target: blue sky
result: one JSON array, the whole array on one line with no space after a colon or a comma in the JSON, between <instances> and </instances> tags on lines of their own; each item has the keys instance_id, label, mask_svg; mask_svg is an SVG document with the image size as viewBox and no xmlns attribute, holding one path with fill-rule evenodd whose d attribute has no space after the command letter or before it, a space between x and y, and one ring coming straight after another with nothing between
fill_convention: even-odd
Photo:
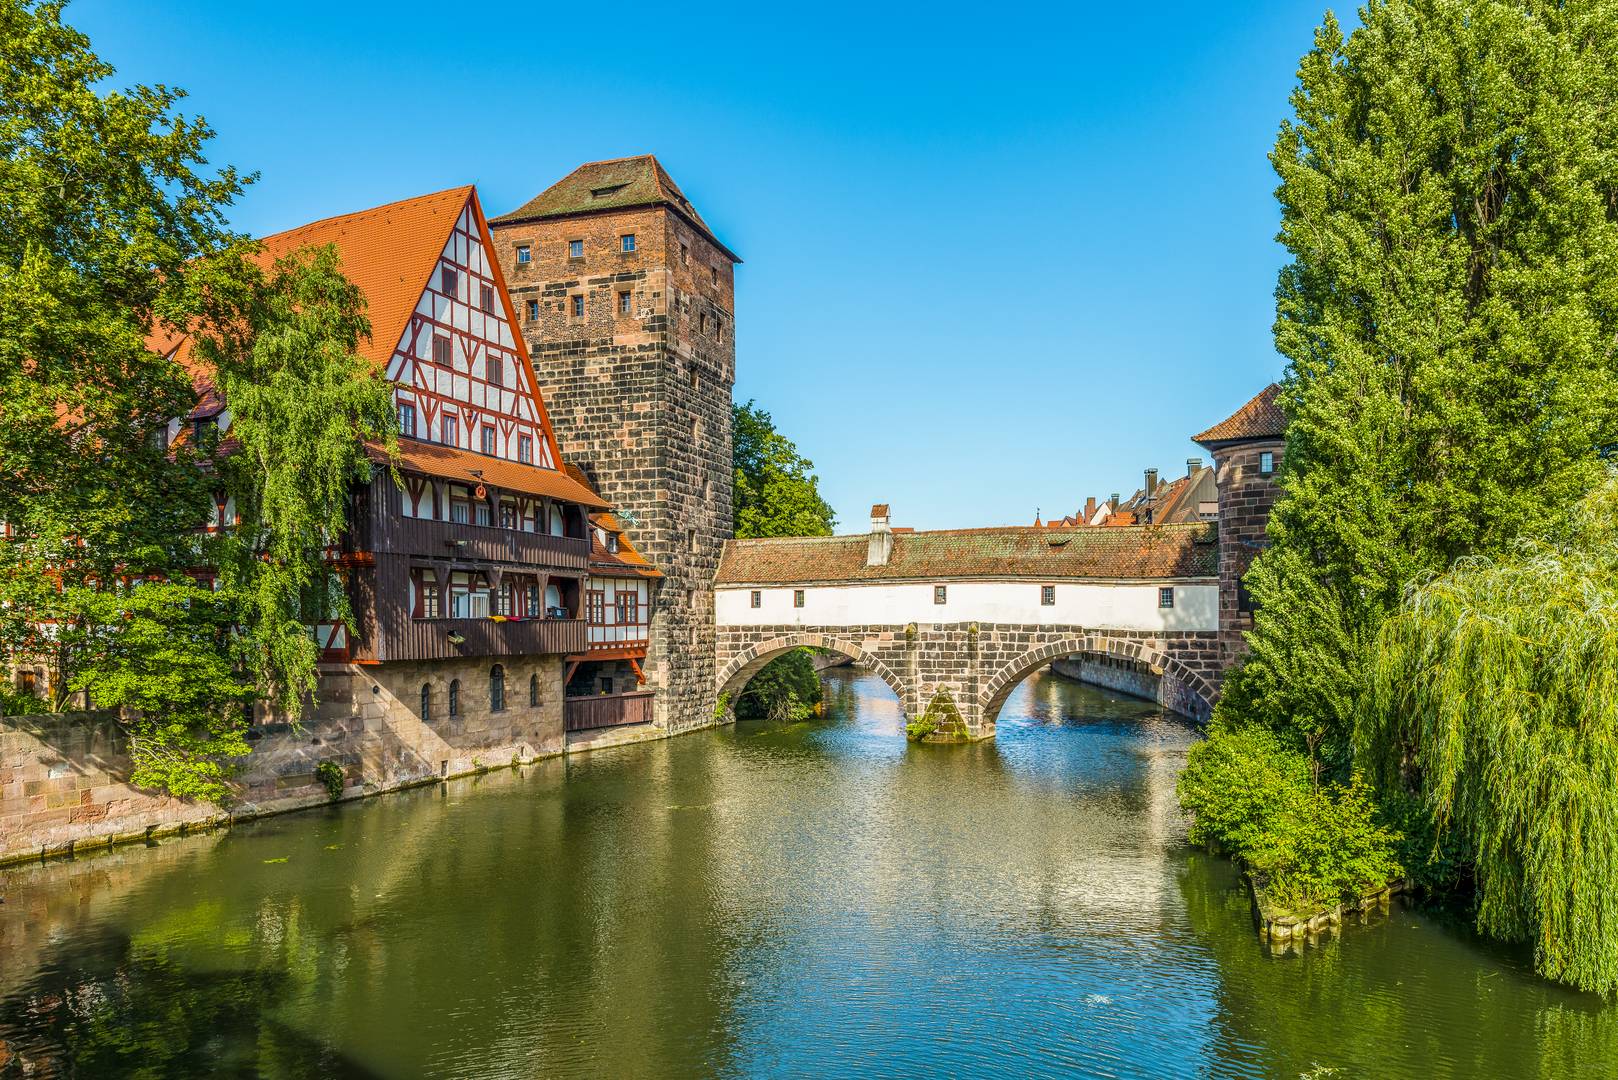
<instances>
[{"instance_id":1,"label":"blue sky","mask_svg":"<svg viewBox=\"0 0 1618 1080\"><path fill-rule=\"evenodd\" d=\"M843 531L862 530L870 503L892 502L896 524L928 528L1024 523L1138 486L1144 466L1175 476L1199 450L1187 437L1229 413L1283 370L1270 336L1279 249L1269 152L1302 54L1324 9L1318 2L980 7L846 5L599 5L283 2L77 0L66 15L120 71L117 80L176 84L219 133L212 159L262 173L232 218L254 234L471 181L491 215L511 209L583 161L655 152L720 237L746 260L737 277L738 400L756 399L813 462Z\"/></svg>"}]
</instances>

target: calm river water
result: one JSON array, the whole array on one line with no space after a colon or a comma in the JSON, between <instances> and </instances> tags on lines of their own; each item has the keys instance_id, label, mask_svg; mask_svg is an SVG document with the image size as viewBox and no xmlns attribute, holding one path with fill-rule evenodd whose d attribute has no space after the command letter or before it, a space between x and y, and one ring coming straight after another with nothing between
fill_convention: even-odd
<instances>
[{"instance_id":1,"label":"calm river water","mask_svg":"<svg viewBox=\"0 0 1618 1080\"><path fill-rule=\"evenodd\" d=\"M1229 866L1186 848L1172 788L1194 731L1147 705L1043 674L1030 679L1005 707L996 741L973 747L915 747L904 742L896 702L881 681L847 670L828 674L828 716L786 728L754 724L595 754L106 855L0 873L0 1075L361 1077L1030 1076L1582 1077L1618 1075L1618 1010L1534 979L1523 955L1483 944L1457 927L1405 909L1290 959L1265 955Z\"/></svg>"}]
</instances>

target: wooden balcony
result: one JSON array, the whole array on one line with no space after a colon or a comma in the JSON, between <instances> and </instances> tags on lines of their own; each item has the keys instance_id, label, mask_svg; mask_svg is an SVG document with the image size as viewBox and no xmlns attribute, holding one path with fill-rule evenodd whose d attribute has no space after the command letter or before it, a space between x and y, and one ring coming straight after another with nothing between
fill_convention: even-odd
<instances>
[{"instance_id":1,"label":"wooden balcony","mask_svg":"<svg viewBox=\"0 0 1618 1080\"><path fill-rule=\"evenodd\" d=\"M510 563L559 569L582 570L588 565L589 540L502 528L424 519L400 517L375 523L371 536L375 551L467 560Z\"/></svg>"},{"instance_id":2,"label":"wooden balcony","mask_svg":"<svg viewBox=\"0 0 1618 1080\"><path fill-rule=\"evenodd\" d=\"M490 618L411 619L406 617L384 626L376 659L386 661L579 653L587 646L587 624L581 619L538 619L501 621Z\"/></svg>"},{"instance_id":3,"label":"wooden balcony","mask_svg":"<svg viewBox=\"0 0 1618 1080\"><path fill-rule=\"evenodd\" d=\"M565 730L571 732L651 722L654 691L638 691L628 693L567 698L565 702Z\"/></svg>"}]
</instances>

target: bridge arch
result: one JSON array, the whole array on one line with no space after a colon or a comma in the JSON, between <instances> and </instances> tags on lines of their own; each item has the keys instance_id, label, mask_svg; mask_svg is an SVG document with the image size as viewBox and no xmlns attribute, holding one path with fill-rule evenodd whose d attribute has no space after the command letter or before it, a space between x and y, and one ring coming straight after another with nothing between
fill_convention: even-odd
<instances>
[{"instance_id":1,"label":"bridge arch","mask_svg":"<svg viewBox=\"0 0 1618 1080\"><path fill-rule=\"evenodd\" d=\"M910 699L906 686L890 667L855 641L833 635L807 631L778 635L747 646L724 666L718 677L719 700L728 702L731 708L752 677L772 660L796 648L806 647L826 649L848 657L882 679L897 696L903 713L908 714Z\"/></svg>"},{"instance_id":2,"label":"bridge arch","mask_svg":"<svg viewBox=\"0 0 1618 1080\"><path fill-rule=\"evenodd\" d=\"M1011 692L1030 674L1054 660L1071 655L1106 657L1143 664L1154 674L1177 683L1184 691L1195 720L1207 721L1217 693L1204 677L1149 642L1135 639L1115 638L1101 634L1089 634L1059 640L1037 646L1005 664L987 680L979 697L981 724L991 729ZM1160 691L1159 701L1168 705L1164 693Z\"/></svg>"}]
</instances>

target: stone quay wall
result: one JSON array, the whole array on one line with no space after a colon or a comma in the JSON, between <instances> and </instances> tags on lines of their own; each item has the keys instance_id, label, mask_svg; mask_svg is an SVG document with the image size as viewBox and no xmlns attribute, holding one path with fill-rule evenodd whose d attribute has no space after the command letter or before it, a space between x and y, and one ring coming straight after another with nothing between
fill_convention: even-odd
<instances>
[{"instance_id":1,"label":"stone quay wall","mask_svg":"<svg viewBox=\"0 0 1618 1080\"><path fill-rule=\"evenodd\" d=\"M1170 674L1153 672L1149 667L1138 662L1114 657L1085 654L1057 658L1051 662L1051 669L1061 676L1155 702L1172 712L1202 720L1207 719L1207 711L1195 692Z\"/></svg>"},{"instance_id":2,"label":"stone quay wall","mask_svg":"<svg viewBox=\"0 0 1618 1080\"><path fill-rule=\"evenodd\" d=\"M111 717L79 714L0 718L0 864L139 840L325 803L331 798L314 773L320 763L332 761L345 771L343 798L358 798L440 779L560 754L565 747L560 656L440 660L378 665L327 665L322 669L320 699L296 727L283 717L267 716L249 732L254 749L231 784L235 795L228 808L143 791L128 783L132 763L123 730ZM493 709L490 671L496 661L504 671L504 708ZM457 682L457 715L448 715L450 683ZM428 715L421 715L423 686L428 687Z\"/></svg>"}]
</instances>

